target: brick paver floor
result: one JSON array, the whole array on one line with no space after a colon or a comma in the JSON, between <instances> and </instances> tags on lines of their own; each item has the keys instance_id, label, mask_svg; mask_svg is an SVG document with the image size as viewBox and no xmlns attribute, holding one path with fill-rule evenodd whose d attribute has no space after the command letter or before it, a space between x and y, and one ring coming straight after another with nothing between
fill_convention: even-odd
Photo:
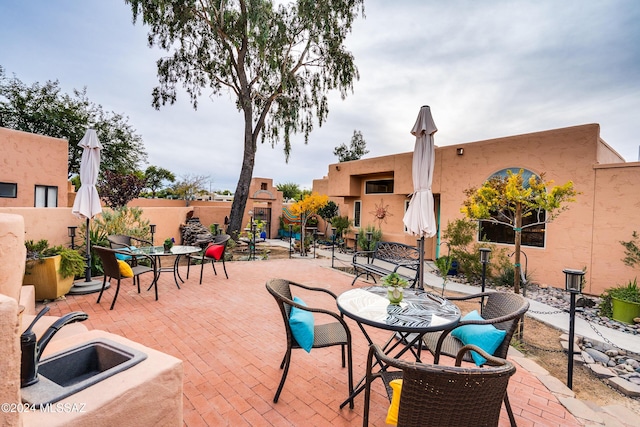
<instances>
[{"instance_id":1,"label":"brick paver floor","mask_svg":"<svg viewBox=\"0 0 640 427\"><path fill-rule=\"evenodd\" d=\"M199 267L192 271L189 279L178 290L170 273L162 273L159 284L159 301L154 300L153 291L144 290L139 295L129 279L124 279L114 311L108 310L115 290L107 290L100 305L96 303L97 294L74 295L49 303L52 316L78 310L87 312L90 318L84 323L88 328L109 331L181 359L184 364L184 426L361 426L364 392L355 399L355 409L338 407L347 396L347 372L341 367L339 347L312 350L309 354L301 350L294 350L290 371L278 404L272 401L281 376L280 364L286 347L284 327L275 301L265 288L267 279L279 277L306 284L328 288L337 294L351 288L352 276L330 268L330 260L284 259L276 260L226 263L230 279L226 279L219 266L217 277L207 265L202 285L198 284ZM511 378L508 393L519 426L574 426L581 425L534 376L518 366L517 373ZM348 319L354 341L354 376L356 380L364 376L367 348L367 343L355 322ZM383 386L378 381L373 388L370 420L372 426L383 426L388 404ZM316 300L300 295L307 303L337 310L331 299ZM373 330L372 337L377 341L385 341L388 332ZM509 426L508 418L503 407L500 426ZM142 275L143 286L150 283L151 275ZM181 267L182 277L186 275L186 267Z\"/></svg>"}]
</instances>

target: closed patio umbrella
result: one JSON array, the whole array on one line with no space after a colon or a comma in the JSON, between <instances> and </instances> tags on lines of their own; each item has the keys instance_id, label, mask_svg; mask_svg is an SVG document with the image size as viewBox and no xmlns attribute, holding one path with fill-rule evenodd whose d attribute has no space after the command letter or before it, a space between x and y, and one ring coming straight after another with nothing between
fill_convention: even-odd
<instances>
[{"instance_id":1,"label":"closed patio umbrella","mask_svg":"<svg viewBox=\"0 0 640 427\"><path fill-rule=\"evenodd\" d=\"M88 293L99 291L101 287L101 282L91 280L91 272L90 223L90 219L102 212L100 200L96 187L100 166L100 151L102 147L99 141L95 130L89 128L82 139L78 144L83 150L80 168L80 175L81 185L76 195L71 213L77 217L86 219L86 254L87 264L84 282L75 282L73 287L69 293L76 294Z\"/></svg>"},{"instance_id":2,"label":"closed patio umbrella","mask_svg":"<svg viewBox=\"0 0 640 427\"><path fill-rule=\"evenodd\" d=\"M435 155L433 136L437 129L432 117L429 106L423 106L420 110L418 117L411 132L416 138L412 166L412 174L414 190L407 211L402 219L410 235L420 236L420 245L419 288L423 288L424 266L424 238L434 236L437 230L434 211L434 201L431 188L433 175Z\"/></svg>"}]
</instances>

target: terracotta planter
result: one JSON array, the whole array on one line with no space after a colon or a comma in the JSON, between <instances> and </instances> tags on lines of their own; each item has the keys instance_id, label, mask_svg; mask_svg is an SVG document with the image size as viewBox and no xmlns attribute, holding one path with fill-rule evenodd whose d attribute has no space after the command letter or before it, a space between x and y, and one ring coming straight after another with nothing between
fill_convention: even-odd
<instances>
[{"instance_id":1,"label":"terracotta planter","mask_svg":"<svg viewBox=\"0 0 640 427\"><path fill-rule=\"evenodd\" d=\"M619 299L615 297L612 297L612 303L613 319L622 322L629 324L634 324L634 318L640 317L640 303L630 302Z\"/></svg>"},{"instance_id":2,"label":"terracotta planter","mask_svg":"<svg viewBox=\"0 0 640 427\"><path fill-rule=\"evenodd\" d=\"M34 285L35 289L35 299L39 301L46 299L52 300L67 294L73 285L74 276L70 276L65 278L61 277L58 271L60 267L61 256L57 255L52 257L48 257L41 260L37 260L27 261L23 281L23 285Z\"/></svg>"}]
</instances>

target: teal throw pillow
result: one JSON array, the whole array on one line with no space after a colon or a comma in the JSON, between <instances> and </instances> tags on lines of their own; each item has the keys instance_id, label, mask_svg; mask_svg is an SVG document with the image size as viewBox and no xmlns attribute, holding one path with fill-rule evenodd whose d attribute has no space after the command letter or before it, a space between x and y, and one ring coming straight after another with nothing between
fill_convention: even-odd
<instances>
[{"instance_id":1,"label":"teal throw pillow","mask_svg":"<svg viewBox=\"0 0 640 427\"><path fill-rule=\"evenodd\" d=\"M132 257L128 255L125 255L120 253L116 253L115 255L118 260L127 261L132 259ZM133 249L135 249L135 246L129 246L131 247L119 248L116 250L129 252Z\"/></svg>"},{"instance_id":2,"label":"teal throw pillow","mask_svg":"<svg viewBox=\"0 0 640 427\"><path fill-rule=\"evenodd\" d=\"M291 307L289 322L293 336L300 346L301 347L309 353L314 343L314 320L313 313L295 307ZM297 297L294 297L293 301L301 305L306 306L303 300Z\"/></svg>"},{"instance_id":3,"label":"teal throw pillow","mask_svg":"<svg viewBox=\"0 0 640 427\"><path fill-rule=\"evenodd\" d=\"M503 341L507 331L497 329L492 325L465 325L454 329L451 333L452 336L458 338L465 345L470 344L478 346L489 354L493 354ZM484 320L478 312L475 310L462 317L461 321L476 320ZM471 354L476 365L481 366L487 360L476 352L472 351Z\"/></svg>"}]
</instances>

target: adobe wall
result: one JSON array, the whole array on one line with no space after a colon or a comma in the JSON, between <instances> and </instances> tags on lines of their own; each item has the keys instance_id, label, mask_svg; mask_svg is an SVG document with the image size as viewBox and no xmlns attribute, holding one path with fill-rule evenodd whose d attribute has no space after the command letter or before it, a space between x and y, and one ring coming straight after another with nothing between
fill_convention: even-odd
<instances>
[{"instance_id":1,"label":"adobe wall","mask_svg":"<svg viewBox=\"0 0 640 427\"><path fill-rule=\"evenodd\" d=\"M545 248L523 247L528 259L528 270L531 280L563 288L565 268L587 269L585 292L597 295L610 286L614 278L633 278L631 270L618 261L623 250L618 240L629 240L634 223L628 224L631 219L637 217L639 191L632 192L640 181L640 169L637 164L627 163L600 138L597 123L442 147L436 147L432 189L439 209L439 232L447 228L447 222L464 217L460 210L466 197L463 190L479 186L494 173L505 168L526 168L560 185L572 180L579 194L575 202L567 204L568 209L546 226ZM330 198L341 206L341 213L353 218L354 200L362 200L362 226L372 223L376 207L388 208L388 215L381 225L385 239L415 245L416 238L403 233L404 200L412 191L411 168L412 152L329 165L327 179L314 181L314 188L327 188ZM378 177L394 177L394 194L364 195L364 180ZM425 258L432 259L439 242L436 236L426 242ZM603 162L613 163L606 166L598 166ZM609 233L613 229L619 229L619 233ZM514 245L502 245L511 249Z\"/></svg>"},{"instance_id":2,"label":"adobe wall","mask_svg":"<svg viewBox=\"0 0 640 427\"><path fill-rule=\"evenodd\" d=\"M594 206L594 222L595 226L593 232L593 261L590 267L592 273L591 280L595 289L602 290L620 284L625 284L636 277L640 278L640 266L633 268L625 265L622 261L624 257L624 248L619 241L631 241L633 231L640 233L640 188L640 162L595 166L595 172L596 176Z\"/></svg>"},{"instance_id":3,"label":"adobe wall","mask_svg":"<svg viewBox=\"0 0 640 427\"><path fill-rule=\"evenodd\" d=\"M2 146L2 155L0 159L0 182L17 183L17 198L0 198L0 207L14 206L35 207L35 185L57 186L58 190L58 207L67 207L68 157L68 140L49 137L0 127L0 146Z\"/></svg>"},{"instance_id":4,"label":"adobe wall","mask_svg":"<svg viewBox=\"0 0 640 427\"><path fill-rule=\"evenodd\" d=\"M19 215L0 214L0 252L2 260L0 264L0 371L2 375L2 381L0 381L0 403L20 403L20 343L19 339L20 329L18 302L19 301L25 262L24 233L24 223ZM21 426L21 414L2 411L0 415L0 425L7 426Z\"/></svg>"},{"instance_id":5,"label":"adobe wall","mask_svg":"<svg viewBox=\"0 0 640 427\"><path fill-rule=\"evenodd\" d=\"M539 175L545 173L545 180L553 180L555 185L560 185L572 180L576 190L581 192L575 203L568 204L569 209L547 226L545 248L523 247L527 255L531 280L563 287L564 279L563 268L581 269L591 264L591 231L593 227L593 206L595 175L593 171L599 139L599 125L580 126L439 148L436 157L436 170L433 191L441 195L442 228L446 228L446 221L462 217L460 210L466 197L462 190L479 186L492 174L504 168L513 167L523 167ZM591 283L591 271L587 269L586 280ZM457 155L457 148L464 148L463 155ZM510 248L514 245L504 245Z\"/></svg>"}]
</instances>

